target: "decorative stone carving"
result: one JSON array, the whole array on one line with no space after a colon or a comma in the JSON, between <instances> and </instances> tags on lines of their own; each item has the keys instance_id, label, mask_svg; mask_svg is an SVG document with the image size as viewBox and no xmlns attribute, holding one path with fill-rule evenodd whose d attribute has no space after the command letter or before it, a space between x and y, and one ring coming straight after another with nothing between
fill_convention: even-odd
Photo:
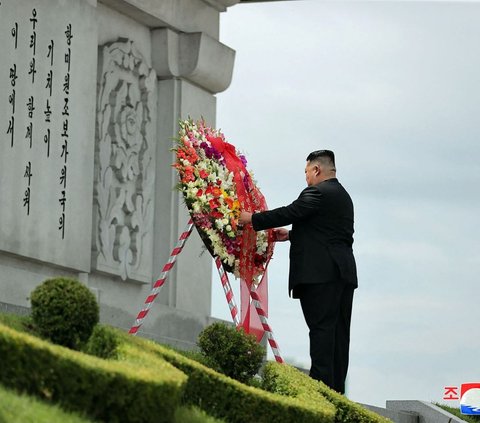
<instances>
[{"instance_id":1,"label":"decorative stone carving","mask_svg":"<svg viewBox=\"0 0 480 423\"><path fill-rule=\"evenodd\" d=\"M152 236L153 232L155 128L156 102L156 75L154 70L148 67L132 41L120 39L116 42L107 44L99 49L98 86L95 163L94 204L94 231L93 262L96 269L110 274L119 275L122 279L150 282L152 277Z\"/></svg>"}]
</instances>

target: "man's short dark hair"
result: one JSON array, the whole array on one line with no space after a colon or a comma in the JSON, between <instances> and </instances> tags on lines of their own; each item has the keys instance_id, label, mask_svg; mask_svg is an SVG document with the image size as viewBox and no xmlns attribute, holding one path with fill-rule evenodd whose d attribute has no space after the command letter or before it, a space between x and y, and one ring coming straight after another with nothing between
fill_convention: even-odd
<instances>
[{"instance_id":1,"label":"man's short dark hair","mask_svg":"<svg viewBox=\"0 0 480 423\"><path fill-rule=\"evenodd\" d=\"M308 155L306 160L310 162L317 161L319 161L325 164L328 164L335 168L335 156L333 151L329 150L317 150L312 152Z\"/></svg>"}]
</instances>

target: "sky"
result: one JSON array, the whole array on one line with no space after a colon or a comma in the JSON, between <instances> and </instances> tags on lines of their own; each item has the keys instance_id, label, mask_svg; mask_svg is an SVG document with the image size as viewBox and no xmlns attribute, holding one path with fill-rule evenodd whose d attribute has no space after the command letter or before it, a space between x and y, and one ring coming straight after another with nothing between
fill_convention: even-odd
<instances>
[{"instance_id":1,"label":"sky","mask_svg":"<svg viewBox=\"0 0 480 423\"><path fill-rule=\"evenodd\" d=\"M306 155L315 149L332 149L336 154L337 176L352 196L355 207L355 251L360 285L354 297L347 396L356 401L385 407L385 400L408 399L442 402L445 387L480 381L479 289L480 269L480 124L480 3L418 2L327 2L308 0L235 5L222 14L220 41L237 51L232 85L217 97L217 123L231 143L243 152L271 209L294 201L305 186L304 171ZM306 367L310 367L308 331L298 301L288 297L288 243L277 243L269 269L269 320L285 361ZM221 284L214 271L212 294L212 315L231 321ZM239 282L231 278L236 290Z\"/></svg>"}]
</instances>

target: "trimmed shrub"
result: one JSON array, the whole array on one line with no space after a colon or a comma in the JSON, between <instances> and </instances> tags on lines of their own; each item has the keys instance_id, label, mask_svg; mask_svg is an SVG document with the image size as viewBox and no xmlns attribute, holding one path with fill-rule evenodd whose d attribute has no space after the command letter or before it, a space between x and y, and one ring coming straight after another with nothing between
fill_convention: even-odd
<instances>
[{"instance_id":1,"label":"trimmed shrub","mask_svg":"<svg viewBox=\"0 0 480 423\"><path fill-rule=\"evenodd\" d=\"M336 409L335 418L335 422L348 423L386 423L392 421L372 412L349 400L344 396L331 389L324 384L311 378L293 367L285 364L279 364L275 362L268 362L265 367L264 372L263 386L266 390L280 394L301 399L308 402L317 402L326 401L334 405Z\"/></svg>"},{"instance_id":2,"label":"trimmed shrub","mask_svg":"<svg viewBox=\"0 0 480 423\"><path fill-rule=\"evenodd\" d=\"M67 410L83 412L93 419L111 423L122 422L136 423L151 422L171 422L174 417L174 411L179 406L187 376L157 356L154 366L145 367L141 362L152 362L144 359L140 350L136 351L131 363L119 361L107 361L59 346L51 344L33 336L16 331L0 324L0 356L2 360L0 368L0 383L8 386L60 404Z\"/></svg>"},{"instance_id":3,"label":"trimmed shrub","mask_svg":"<svg viewBox=\"0 0 480 423\"><path fill-rule=\"evenodd\" d=\"M300 399L278 395L245 385L183 356L154 342L131 337L129 341L138 345L141 350L153 352L187 374L188 378L183 398L184 403L200 407L210 415L234 423L254 422L259 423L330 423L334 423L335 408L327 402L305 402Z\"/></svg>"},{"instance_id":4,"label":"trimmed shrub","mask_svg":"<svg viewBox=\"0 0 480 423\"><path fill-rule=\"evenodd\" d=\"M222 323L214 323L203 330L200 334L198 340L198 345L202 353L207 359L208 364L211 359L214 368L224 374L242 382L248 382L259 370L266 352L264 347L258 344L255 337L252 335L246 334L242 328L238 330L232 326L228 326Z\"/></svg>"},{"instance_id":5,"label":"trimmed shrub","mask_svg":"<svg viewBox=\"0 0 480 423\"><path fill-rule=\"evenodd\" d=\"M88 354L105 359L113 359L117 358L117 350L120 340L115 330L107 326L97 324L94 328L92 333L83 351Z\"/></svg>"},{"instance_id":6,"label":"trimmed shrub","mask_svg":"<svg viewBox=\"0 0 480 423\"><path fill-rule=\"evenodd\" d=\"M54 343L75 349L80 349L91 335L94 327L99 322L99 308L94 295L85 285L73 279L63 278L55 278L47 280L33 290L31 294L32 318L40 335L49 339Z\"/></svg>"}]
</instances>

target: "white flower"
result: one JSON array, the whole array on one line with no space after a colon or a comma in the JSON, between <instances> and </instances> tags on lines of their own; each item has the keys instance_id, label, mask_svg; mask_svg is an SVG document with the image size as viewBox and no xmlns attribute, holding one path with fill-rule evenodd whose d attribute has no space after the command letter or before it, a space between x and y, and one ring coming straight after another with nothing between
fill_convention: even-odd
<instances>
[{"instance_id":1,"label":"white flower","mask_svg":"<svg viewBox=\"0 0 480 423\"><path fill-rule=\"evenodd\" d=\"M221 205L219 209L219 210L222 214L226 216L230 214L231 212L227 205L225 204L221 201ZM230 222L229 221L228 219L224 219L224 225L226 225Z\"/></svg>"},{"instance_id":2,"label":"white flower","mask_svg":"<svg viewBox=\"0 0 480 423\"><path fill-rule=\"evenodd\" d=\"M188 190L187 189L186 195L188 199L194 199L196 198L196 194L198 190L197 188L193 188Z\"/></svg>"}]
</instances>

